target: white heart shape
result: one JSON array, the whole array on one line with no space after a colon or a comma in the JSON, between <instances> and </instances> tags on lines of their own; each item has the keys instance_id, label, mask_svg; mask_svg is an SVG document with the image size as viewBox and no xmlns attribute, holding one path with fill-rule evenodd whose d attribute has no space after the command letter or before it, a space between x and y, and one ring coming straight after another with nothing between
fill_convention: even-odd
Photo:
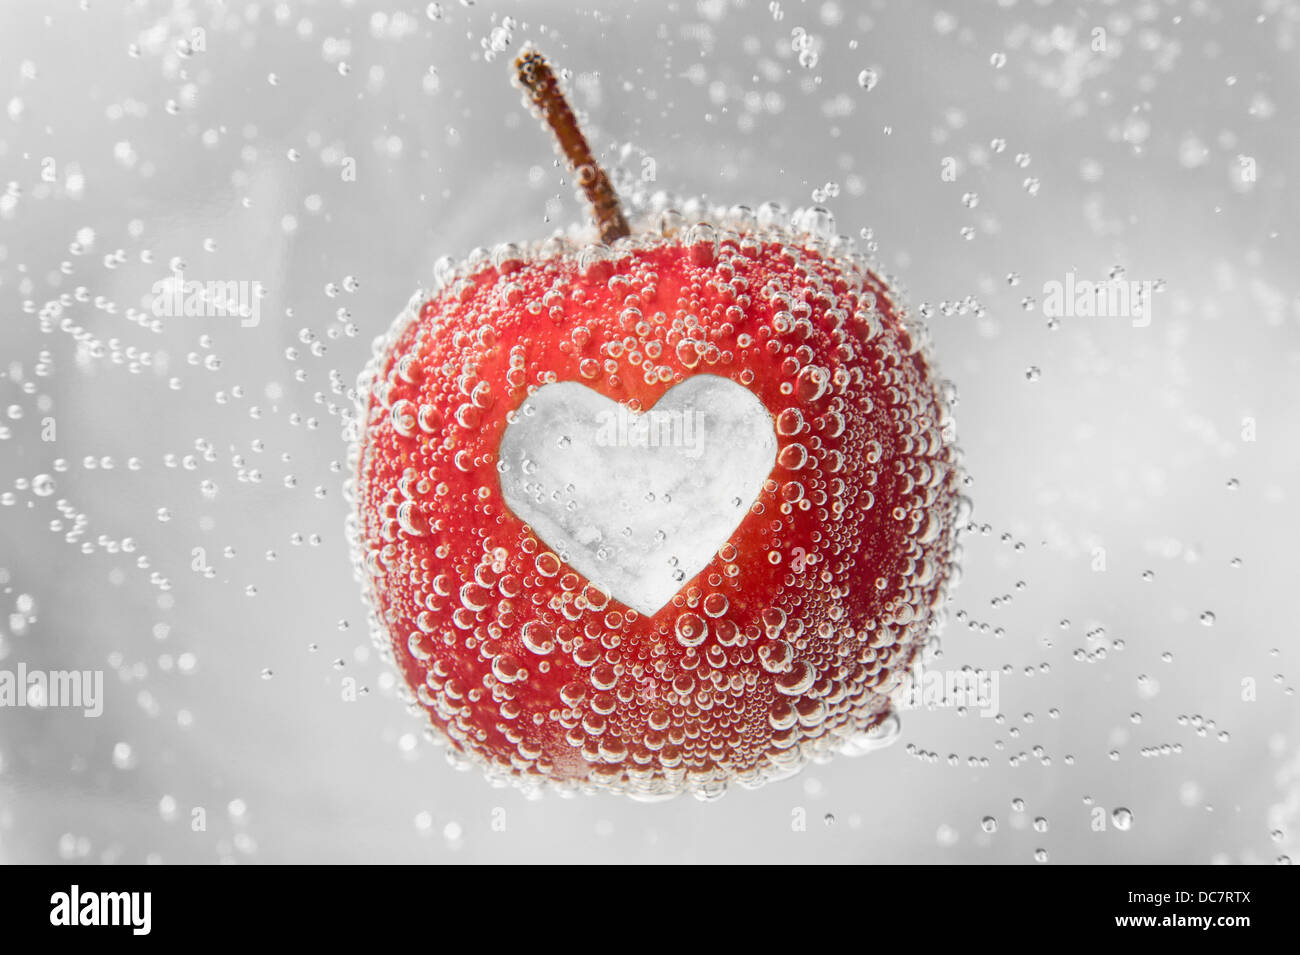
<instances>
[{"instance_id":1,"label":"white heart shape","mask_svg":"<svg viewBox=\"0 0 1300 955\"><path fill-rule=\"evenodd\" d=\"M559 558L613 598L645 615L653 615L712 560L751 507L774 465L777 441L771 415L752 391L717 375L696 375L670 389L651 410L639 414L575 381L546 384L528 397L506 429L499 448L500 485L506 503Z\"/></svg>"}]
</instances>

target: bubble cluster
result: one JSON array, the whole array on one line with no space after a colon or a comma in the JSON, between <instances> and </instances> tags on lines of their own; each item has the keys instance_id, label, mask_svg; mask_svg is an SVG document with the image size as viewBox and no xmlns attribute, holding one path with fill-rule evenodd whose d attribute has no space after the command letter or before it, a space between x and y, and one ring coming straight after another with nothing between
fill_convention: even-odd
<instances>
[{"instance_id":1,"label":"bubble cluster","mask_svg":"<svg viewBox=\"0 0 1300 955\"><path fill-rule=\"evenodd\" d=\"M412 690L411 704L453 756L526 788L609 789L648 799L690 791L703 799L791 774L819 753L868 751L897 735L889 696L942 616L945 583L958 554L959 454L952 442L949 390L933 378L924 331L823 210L674 207L663 197L648 205L632 235L606 248L576 230L531 246L475 250L461 264L439 261L436 292L419 291L375 349L361 380L357 418L351 422L354 563L369 600L374 642L393 657ZM778 443L776 465L729 541L663 608L650 617L625 606L574 572L503 503L497 451L504 429L533 390L556 381L580 381L636 411L648 410L672 386L697 373L724 376L752 390L773 416Z\"/></svg>"}]
</instances>

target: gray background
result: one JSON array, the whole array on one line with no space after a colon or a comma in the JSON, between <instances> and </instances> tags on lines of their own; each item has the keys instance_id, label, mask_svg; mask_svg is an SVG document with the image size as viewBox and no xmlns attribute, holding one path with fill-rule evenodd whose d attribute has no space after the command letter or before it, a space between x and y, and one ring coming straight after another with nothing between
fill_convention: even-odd
<instances>
[{"instance_id":1,"label":"gray background","mask_svg":"<svg viewBox=\"0 0 1300 955\"><path fill-rule=\"evenodd\" d=\"M90 4L25 2L0 12L0 166L8 183L0 215L0 668L103 668L108 700L99 720L65 710L0 709L0 861L156 861L1033 862L1040 848L1051 862L1270 862L1293 854L1300 796L1295 633L1298 444L1293 397L1300 347L1296 175L1300 7L1285 3L871 3L738 0L598 5L445 1L436 21L422 3ZM508 79L509 58L531 39L573 73L569 86L602 155L662 189L729 202L806 204L829 183L840 231L873 230L882 267L903 276L914 304L930 303L937 360L959 388L958 422L976 511L940 665L1000 667L1001 722L944 709L905 714L900 742L880 753L813 766L794 779L706 804L687 799L647 806L609 797L530 801L450 768L403 711L370 645L343 538L341 406L377 335L444 254L541 235L584 214ZM1118 265L1130 280L1163 282L1151 323L1067 317L1053 330L1033 300L1068 271L1103 280ZM178 255L192 280L262 281L261 324L247 329L228 317L133 321ZM1120 806L1134 814L1127 832L1109 821ZM793 30L812 37L801 64ZM200 546L212 578L191 569ZM345 679L368 692L345 703ZM180 48L202 28L202 51Z\"/></svg>"}]
</instances>

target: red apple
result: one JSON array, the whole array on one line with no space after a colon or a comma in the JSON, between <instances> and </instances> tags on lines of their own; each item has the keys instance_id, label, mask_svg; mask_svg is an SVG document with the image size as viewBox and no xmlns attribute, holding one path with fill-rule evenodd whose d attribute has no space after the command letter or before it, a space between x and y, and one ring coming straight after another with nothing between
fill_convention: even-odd
<instances>
[{"instance_id":1,"label":"red apple","mask_svg":"<svg viewBox=\"0 0 1300 955\"><path fill-rule=\"evenodd\" d=\"M355 422L352 539L379 641L391 650L421 714L453 753L520 785L613 790L647 798L689 791L704 796L790 774L811 758L870 740L891 712L891 696L938 622L955 550L960 475L947 404L922 336L896 295L819 210L786 215L779 209L648 208L629 227L539 54L528 52L518 62L520 78L592 199L602 243L587 229L477 255L442 274L437 292L419 292L374 349Z\"/></svg>"}]
</instances>

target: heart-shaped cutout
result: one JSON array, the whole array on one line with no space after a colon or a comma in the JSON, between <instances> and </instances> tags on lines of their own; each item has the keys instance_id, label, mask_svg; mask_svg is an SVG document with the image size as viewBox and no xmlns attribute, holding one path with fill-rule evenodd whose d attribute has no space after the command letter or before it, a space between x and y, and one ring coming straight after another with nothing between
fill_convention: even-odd
<instances>
[{"instance_id":1,"label":"heart-shaped cutout","mask_svg":"<svg viewBox=\"0 0 1300 955\"><path fill-rule=\"evenodd\" d=\"M696 375L673 387L649 410L639 414L575 381L546 384L528 397L506 429L500 444L500 485L506 504L557 556L608 595L643 614L653 615L709 563L745 517L774 466L777 442L771 414L751 391L728 379L713 375Z\"/></svg>"}]
</instances>

